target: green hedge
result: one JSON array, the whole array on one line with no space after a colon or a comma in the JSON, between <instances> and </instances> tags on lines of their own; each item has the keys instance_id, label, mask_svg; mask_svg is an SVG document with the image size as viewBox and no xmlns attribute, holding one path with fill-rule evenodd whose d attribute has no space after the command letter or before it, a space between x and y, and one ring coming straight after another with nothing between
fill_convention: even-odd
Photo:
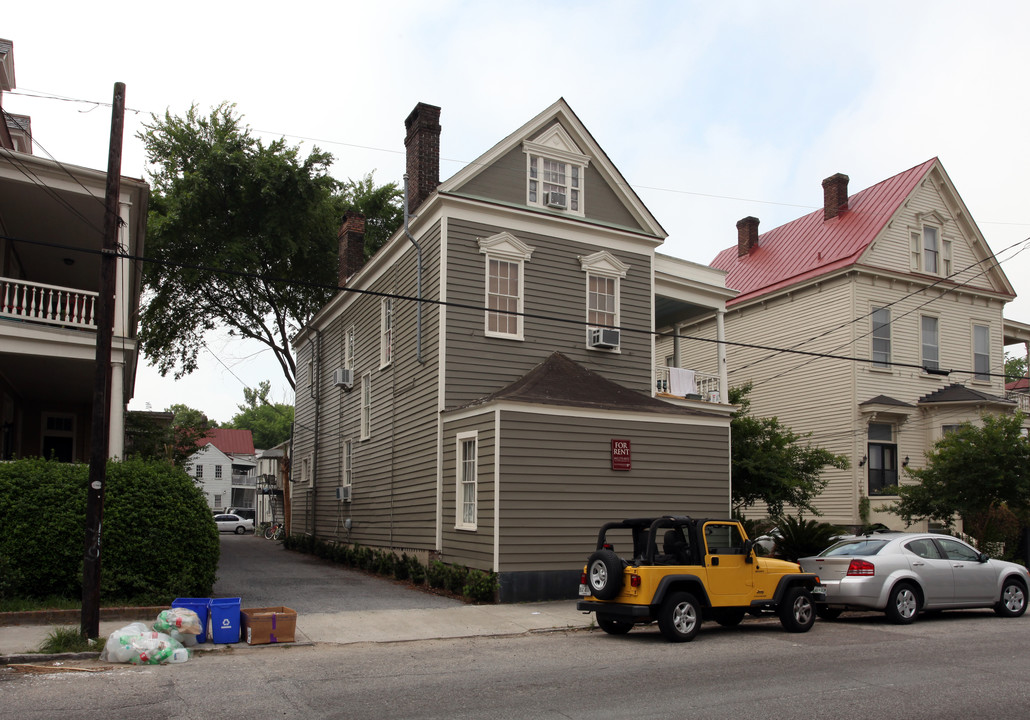
<instances>
[{"instance_id":1,"label":"green hedge","mask_svg":"<svg viewBox=\"0 0 1030 720\"><path fill-rule=\"evenodd\" d=\"M185 472L162 461L108 462L101 544L101 603L121 602L163 604L177 597L203 597L211 595L219 558L218 531L201 490ZM0 598L81 598L88 465L34 459L0 463L0 503L3 531L0 535Z\"/></svg>"}]
</instances>

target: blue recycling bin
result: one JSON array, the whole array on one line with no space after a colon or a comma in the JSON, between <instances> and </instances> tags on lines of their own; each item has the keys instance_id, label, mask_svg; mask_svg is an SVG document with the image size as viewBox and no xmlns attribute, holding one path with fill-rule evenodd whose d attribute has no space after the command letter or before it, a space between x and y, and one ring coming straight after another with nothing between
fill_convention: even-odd
<instances>
[{"instance_id":1,"label":"blue recycling bin","mask_svg":"<svg viewBox=\"0 0 1030 720\"><path fill-rule=\"evenodd\" d=\"M221 644L228 643L238 643L240 639L241 598L215 598L210 601L211 629L212 642Z\"/></svg>"},{"instance_id":2,"label":"blue recycling bin","mask_svg":"<svg viewBox=\"0 0 1030 720\"><path fill-rule=\"evenodd\" d=\"M172 607L179 607L188 609L194 611L198 616L200 620L202 631L197 637L197 643L203 643L207 642L207 631L209 620L211 599L207 598L176 598L172 603Z\"/></svg>"}]
</instances>

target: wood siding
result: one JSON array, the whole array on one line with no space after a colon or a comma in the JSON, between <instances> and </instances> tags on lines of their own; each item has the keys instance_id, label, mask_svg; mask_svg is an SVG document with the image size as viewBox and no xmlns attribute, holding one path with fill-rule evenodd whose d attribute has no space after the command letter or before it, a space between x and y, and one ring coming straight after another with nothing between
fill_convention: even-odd
<instances>
[{"instance_id":1,"label":"wood siding","mask_svg":"<svg viewBox=\"0 0 1030 720\"><path fill-rule=\"evenodd\" d=\"M456 563L486 571L494 570L494 542L496 498L495 487L495 454L496 450L495 413L490 409L480 414L454 421L445 421L442 442L442 534L441 559L446 562ZM477 526L476 530L456 529L459 507L457 455L457 434L473 431L477 433Z\"/></svg>"},{"instance_id":2,"label":"wood siding","mask_svg":"<svg viewBox=\"0 0 1030 720\"><path fill-rule=\"evenodd\" d=\"M585 245L560 238L521 232L512 234L535 249L530 260L524 264L525 286L524 313L543 317L524 317L524 341L485 336L483 308L485 304L485 257L480 251L478 240L503 232L505 228L449 219L447 243L448 301L478 309L449 307L447 329L446 408L459 407L498 390L516 380L556 351L624 386L645 393L650 393L651 369L651 336L646 332L622 332L619 352L589 350L586 346L586 273L582 270L579 258L607 248ZM648 330L651 325L651 255L608 250L631 268L620 283L622 326Z\"/></svg>"}]
</instances>

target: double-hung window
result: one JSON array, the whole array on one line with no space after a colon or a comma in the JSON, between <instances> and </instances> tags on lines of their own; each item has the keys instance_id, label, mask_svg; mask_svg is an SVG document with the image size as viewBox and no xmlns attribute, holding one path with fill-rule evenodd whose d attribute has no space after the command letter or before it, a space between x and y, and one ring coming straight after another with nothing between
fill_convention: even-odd
<instances>
[{"instance_id":1,"label":"double-hung window","mask_svg":"<svg viewBox=\"0 0 1030 720\"><path fill-rule=\"evenodd\" d=\"M372 404L371 387L371 374L366 372L361 379L360 431L360 440L366 440L370 438Z\"/></svg>"},{"instance_id":2,"label":"double-hung window","mask_svg":"<svg viewBox=\"0 0 1030 720\"><path fill-rule=\"evenodd\" d=\"M525 286L525 265L530 259L534 249L509 233L503 232L479 241L480 251L485 257L485 336L521 340L524 336L523 314Z\"/></svg>"},{"instance_id":3,"label":"double-hung window","mask_svg":"<svg viewBox=\"0 0 1030 720\"><path fill-rule=\"evenodd\" d=\"M870 423L868 427L868 490L870 495L893 494L898 484L897 446L894 440L894 426L886 423Z\"/></svg>"},{"instance_id":4,"label":"double-hung window","mask_svg":"<svg viewBox=\"0 0 1030 720\"><path fill-rule=\"evenodd\" d=\"M356 331L353 325L346 330L344 341L343 356L343 366L344 368L353 370L354 366L355 347Z\"/></svg>"},{"instance_id":5,"label":"double-hung window","mask_svg":"<svg viewBox=\"0 0 1030 720\"><path fill-rule=\"evenodd\" d=\"M214 476L217 480L218 479L222 478L222 466L220 465L215 465L214 468Z\"/></svg>"},{"instance_id":6,"label":"double-hung window","mask_svg":"<svg viewBox=\"0 0 1030 720\"><path fill-rule=\"evenodd\" d=\"M990 381L990 330L989 326L981 325L973 325L973 349L974 379L982 381Z\"/></svg>"},{"instance_id":7,"label":"double-hung window","mask_svg":"<svg viewBox=\"0 0 1030 720\"><path fill-rule=\"evenodd\" d=\"M477 489L477 470L478 438L476 432L458 433L456 440L456 529L474 530L477 528L478 516Z\"/></svg>"},{"instance_id":8,"label":"double-hung window","mask_svg":"<svg viewBox=\"0 0 1030 720\"><path fill-rule=\"evenodd\" d=\"M886 308L874 308L871 314L872 324L872 363L874 367L887 368L890 362L891 354L891 337L890 310Z\"/></svg>"},{"instance_id":9,"label":"double-hung window","mask_svg":"<svg viewBox=\"0 0 1030 720\"><path fill-rule=\"evenodd\" d=\"M381 326L380 359L380 367L384 367L388 365L392 362L393 338L392 322L393 308L393 298L382 298L381 303Z\"/></svg>"},{"instance_id":10,"label":"double-hung window","mask_svg":"<svg viewBox=\"0 0 1030 720\"><path fill-rule=\"evenodd\" d=\"M929 213L925 219L937 225L922 224L910 229L911 257L911 267L913 271L946 277L950 276L952 271L951 255L952 241L943 235L941 228L943 221L936 213Z\"/></svg>"},{"instance_id":11,"label":"double-hung window","mask_svg":"<svg viewBox=\"0 0 1030 720\"><path fill-rule=\"evenodd\" d=\"M937 317L929 316L921 316L921 365L926 370L935 370L939 369L939 321Z\"/></svg>"},{"instance_id":12,"label":"double-hung window","mask_svg":"<svg viewBox=\"0 0 1030 720\"><path fill-rule=\"evenodd\" d=\"M524 142L523 149L527 158L527 175L526 196L528 205L583 217L586 170L589 164L589 157L581 153L577 145L560 124L554 124L533 140Z\"/></svg>"},{"instance_id":13,"label":"double-hung window","mask_svg":"<svg viewBox=\"0 0 1030 720\"><path fill-rule=\"evenodd\" d=\"M351 486L353 482L353 440L348 438L343 441L343 456L342 463L343 467L342 478L342 486Z\"/></svg>"},{"instance_id":14,"label":"double-hung window","mask_svg":"<svg viewBox=\"0 0 1030 720\"><path fill-rule=\"evenodd\" d=\"M581 267L586 277L586 305L587 347L614 350L620 346L620 333L617 329L621 322L620 311L620 298L621 282L631 268L607 251L599 251L588 256L580 257Z\"/></svg>"}]
</instances>

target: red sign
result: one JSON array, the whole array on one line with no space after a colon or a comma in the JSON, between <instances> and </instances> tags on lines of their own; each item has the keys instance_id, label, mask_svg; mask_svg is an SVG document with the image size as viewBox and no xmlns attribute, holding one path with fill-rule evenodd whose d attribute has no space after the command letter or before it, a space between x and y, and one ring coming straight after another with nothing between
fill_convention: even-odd
<instances>
[{"instance_id":1,"label":"red sign","mask_svg":"<svg viewBox=\"0 0 1030 720\"><path fill-rule=\"evenodd\" d=\"M631 451L630 440L618 439L611 439L611 470L631 470Z\"/></svg>"}]
</instances>

